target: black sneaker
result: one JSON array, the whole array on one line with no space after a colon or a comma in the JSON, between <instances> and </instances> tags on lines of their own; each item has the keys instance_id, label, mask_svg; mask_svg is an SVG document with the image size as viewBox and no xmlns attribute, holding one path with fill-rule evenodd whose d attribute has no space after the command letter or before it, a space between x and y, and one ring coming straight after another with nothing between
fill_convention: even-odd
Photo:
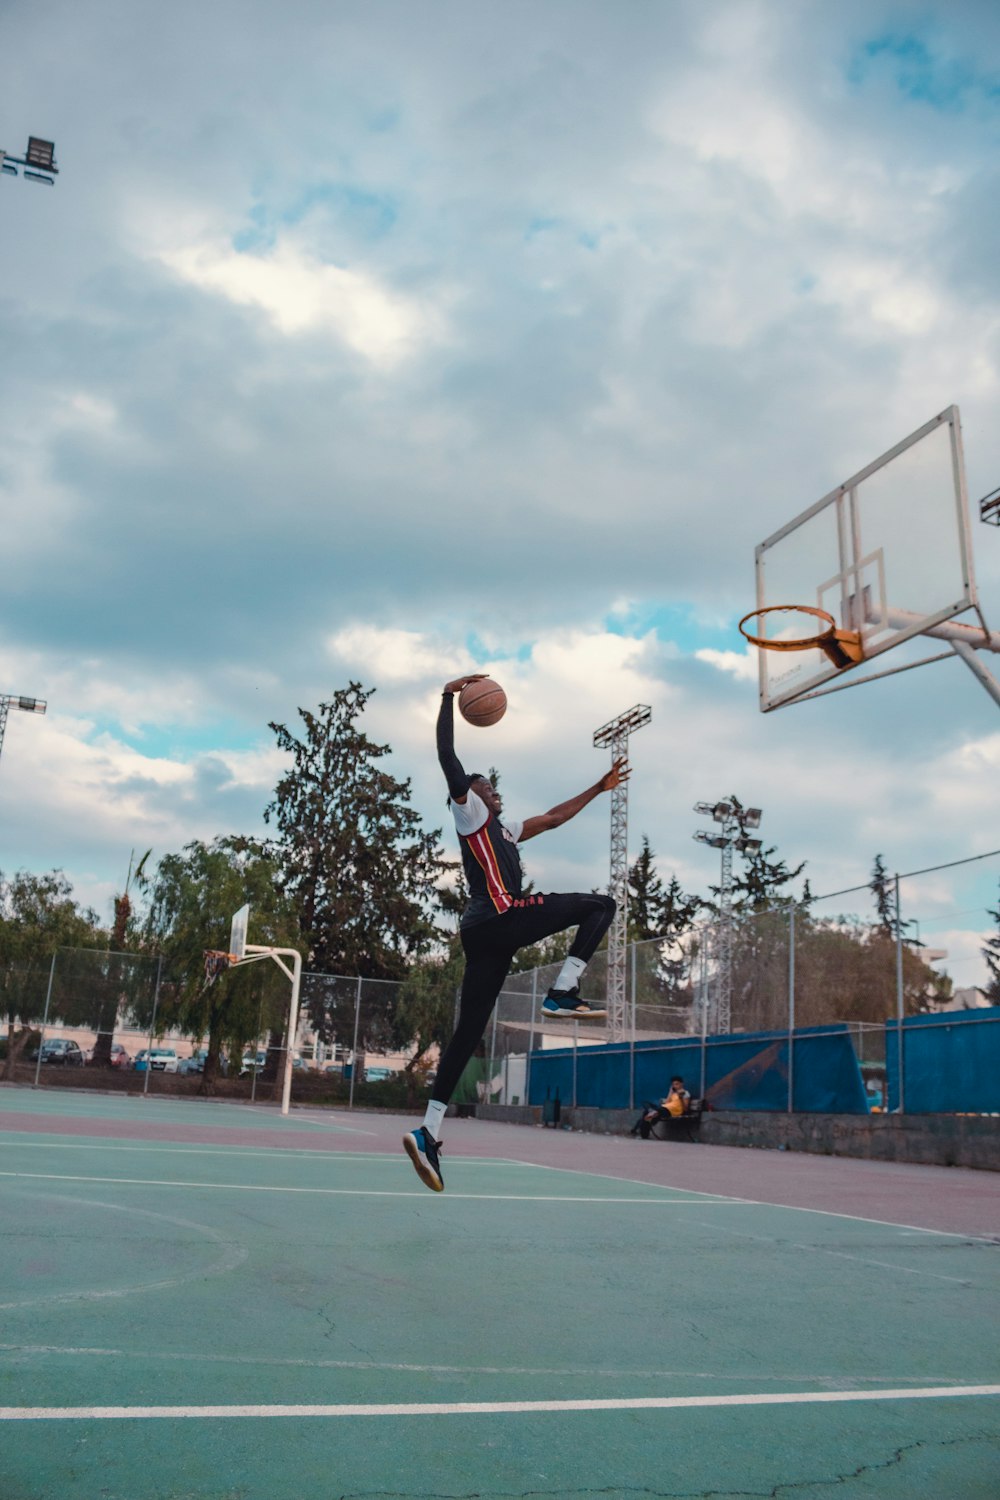
<instances>
[{"instance_id":1,"label":"black sneaker","mask_svg":"<svg viewBox=\"0 0 1000 1500\"><path fill-rule=\"evenodd\" d=\"M440 1142L435 1141L422 1125L403 1136L403 1146L411 1160L418 1175L425 1185L437 1192L443 1191L444 1187L439 1158Z\"/></svg>"},{"instance_id":2,"label":"black sneaker","mask_svg":"<svg viewBox=\"0 0 1000 1500\"><path fill-rule=\"evenodd\" d=\"M605 1009L593 1006L580 998L578 987L574 987L568 991L550 990L541 1007L542 1017L557 1018L595 1019L605 1018L607 1013Z\"/></svg>"}]
</instances>

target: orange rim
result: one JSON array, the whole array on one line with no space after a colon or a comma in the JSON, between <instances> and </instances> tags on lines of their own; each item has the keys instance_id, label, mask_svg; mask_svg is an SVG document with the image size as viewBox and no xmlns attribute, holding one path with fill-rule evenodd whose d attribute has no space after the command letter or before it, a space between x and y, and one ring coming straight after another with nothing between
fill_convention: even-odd
<instances>
[{"instance_id":1,"label":"orange rim","mask_svg":"<svg viewBox=\"0 0 1000 1500\"><path fill-rule=\"evenodd\" d=\"M792 605L764 607L751 611L740 620L738 628L747 640L761 648L777 651L791 651L809 649L822 649L824 643L833 641L837 623L830 613L817 607ZM794 612L807 614L826 622L826 628L811 636L787 640L777 640L755 635L744 629L746 622L753 618L776 612Z\"/></svg>"}]
</instances>

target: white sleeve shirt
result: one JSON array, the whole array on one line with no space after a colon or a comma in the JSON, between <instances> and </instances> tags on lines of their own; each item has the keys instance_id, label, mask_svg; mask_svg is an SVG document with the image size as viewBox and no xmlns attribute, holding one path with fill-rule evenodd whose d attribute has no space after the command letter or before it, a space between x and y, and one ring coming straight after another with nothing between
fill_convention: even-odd
<instances>
[{"instance_id":1,"label":"white sleeve shirt","mask_svg":"<svg viewBox=\"0 0 1000 1500\"><path fill-rule=\"evenodd\" d=\"M457 831L461 835L467 837L476 832L486 824L490 815L489 810L483 800L470 788L464 805L452 799L451 805ZM523 821L504 816L499 821L509 837L515 844L519 842L523 831Z\"/></svg>"}]
</instances>

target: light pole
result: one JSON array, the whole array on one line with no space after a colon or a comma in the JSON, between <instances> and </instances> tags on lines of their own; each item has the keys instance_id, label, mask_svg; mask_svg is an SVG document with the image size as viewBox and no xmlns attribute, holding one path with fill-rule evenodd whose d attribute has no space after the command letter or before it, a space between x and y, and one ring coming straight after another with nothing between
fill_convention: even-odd
<instances>
[{"instance_id":1,"label":"light pole","mask_svg":"<svg viewBox=\"0 0 1000 1500\"><path fill-rule=\"evenodd\" d=\"M762 840L747 837L746 829L759 827L762 814L759 808L745 808L733 797L711 804L704 802L695 803L694 810L702 816L710 817L722 827L717 834L699 830L692 835L696 841L721 850L720 908L717 929L717 972L715 1015L715 1034L729 1034L731 1026L733 927L732 912L732 853L734 848L743 853L754 853L761 848Z\"/></svg>"},{"instance_id":2,"label":"light pole","mask_svg":"<svg viewBox=\"0 0 1000 1500\"><path fill-rule=\"evenodd\" d=\"M25 156L21 158L14 157L0 148L0 171L4 175L18 177L18 166L23 167L24 180L46 185L54 185L54 178L58 173L58 168L55 163L53 142L30 136Z\"/></svg>"},{"instance_id":3,"label":"light pole","mask_svg":"<svg viewBox=\"0 0 1000 1500\"><path fill-rule=\"evenodd\" d=\"M608 937L607 986L607 1033L609 1041L619 1041L625 1038L627 1011L625 989L627 930L627 876L628 785L623 783L613 789L611 795L611 828L609 893L616 902L616 911ZM629 735L651 721L651 708L640 703L595 731L593 741L595 747L610 746L612 763L627 755Z\"/></svg>"},{"instance_id":4,"label":"light pole","mask_svg":"<svg viewBox=\"0 0 1000 1500\"><path fill-rule=\"evenodd\" d=\"M45 701L29 697L10 694L0 694L0 753L1 755L8 714L11 706L22 711L41 714L46 712L47 705Z\"/></svg>"}]
</instances>

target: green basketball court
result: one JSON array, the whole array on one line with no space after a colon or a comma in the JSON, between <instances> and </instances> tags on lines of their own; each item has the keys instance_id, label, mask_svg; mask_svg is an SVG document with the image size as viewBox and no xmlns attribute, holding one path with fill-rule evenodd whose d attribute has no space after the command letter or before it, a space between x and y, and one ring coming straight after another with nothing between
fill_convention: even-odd
<instances>
[{"instance_id":1,"label":"green basketball court","mask_svg":"<svg viewBox=\"0 0 1000 1500\"><path fill-rule=\"evenodd\" d=\"M756 1153L746 1152L746 1197L588 1170L589 1137L558 1138L563 1166L522 1159L558 1142L546 1132L471 1123L453 1130L443 1196L424 1190L395 1144L406 1122L361 1114L280 1116L265 1108L34 1093L0 1090L4 1267L0 1345L3 1500L153 1500L360 1496L730 1496L995 1498L1000 1470L997 1246L989 1238L751 1200ZM630 1154L623 1141L620 1162L709 1171L715 1149L648 1145L656 1157ZM938 1169L915 1169L931 1193Z\"/></svg>"}]
</instances>

